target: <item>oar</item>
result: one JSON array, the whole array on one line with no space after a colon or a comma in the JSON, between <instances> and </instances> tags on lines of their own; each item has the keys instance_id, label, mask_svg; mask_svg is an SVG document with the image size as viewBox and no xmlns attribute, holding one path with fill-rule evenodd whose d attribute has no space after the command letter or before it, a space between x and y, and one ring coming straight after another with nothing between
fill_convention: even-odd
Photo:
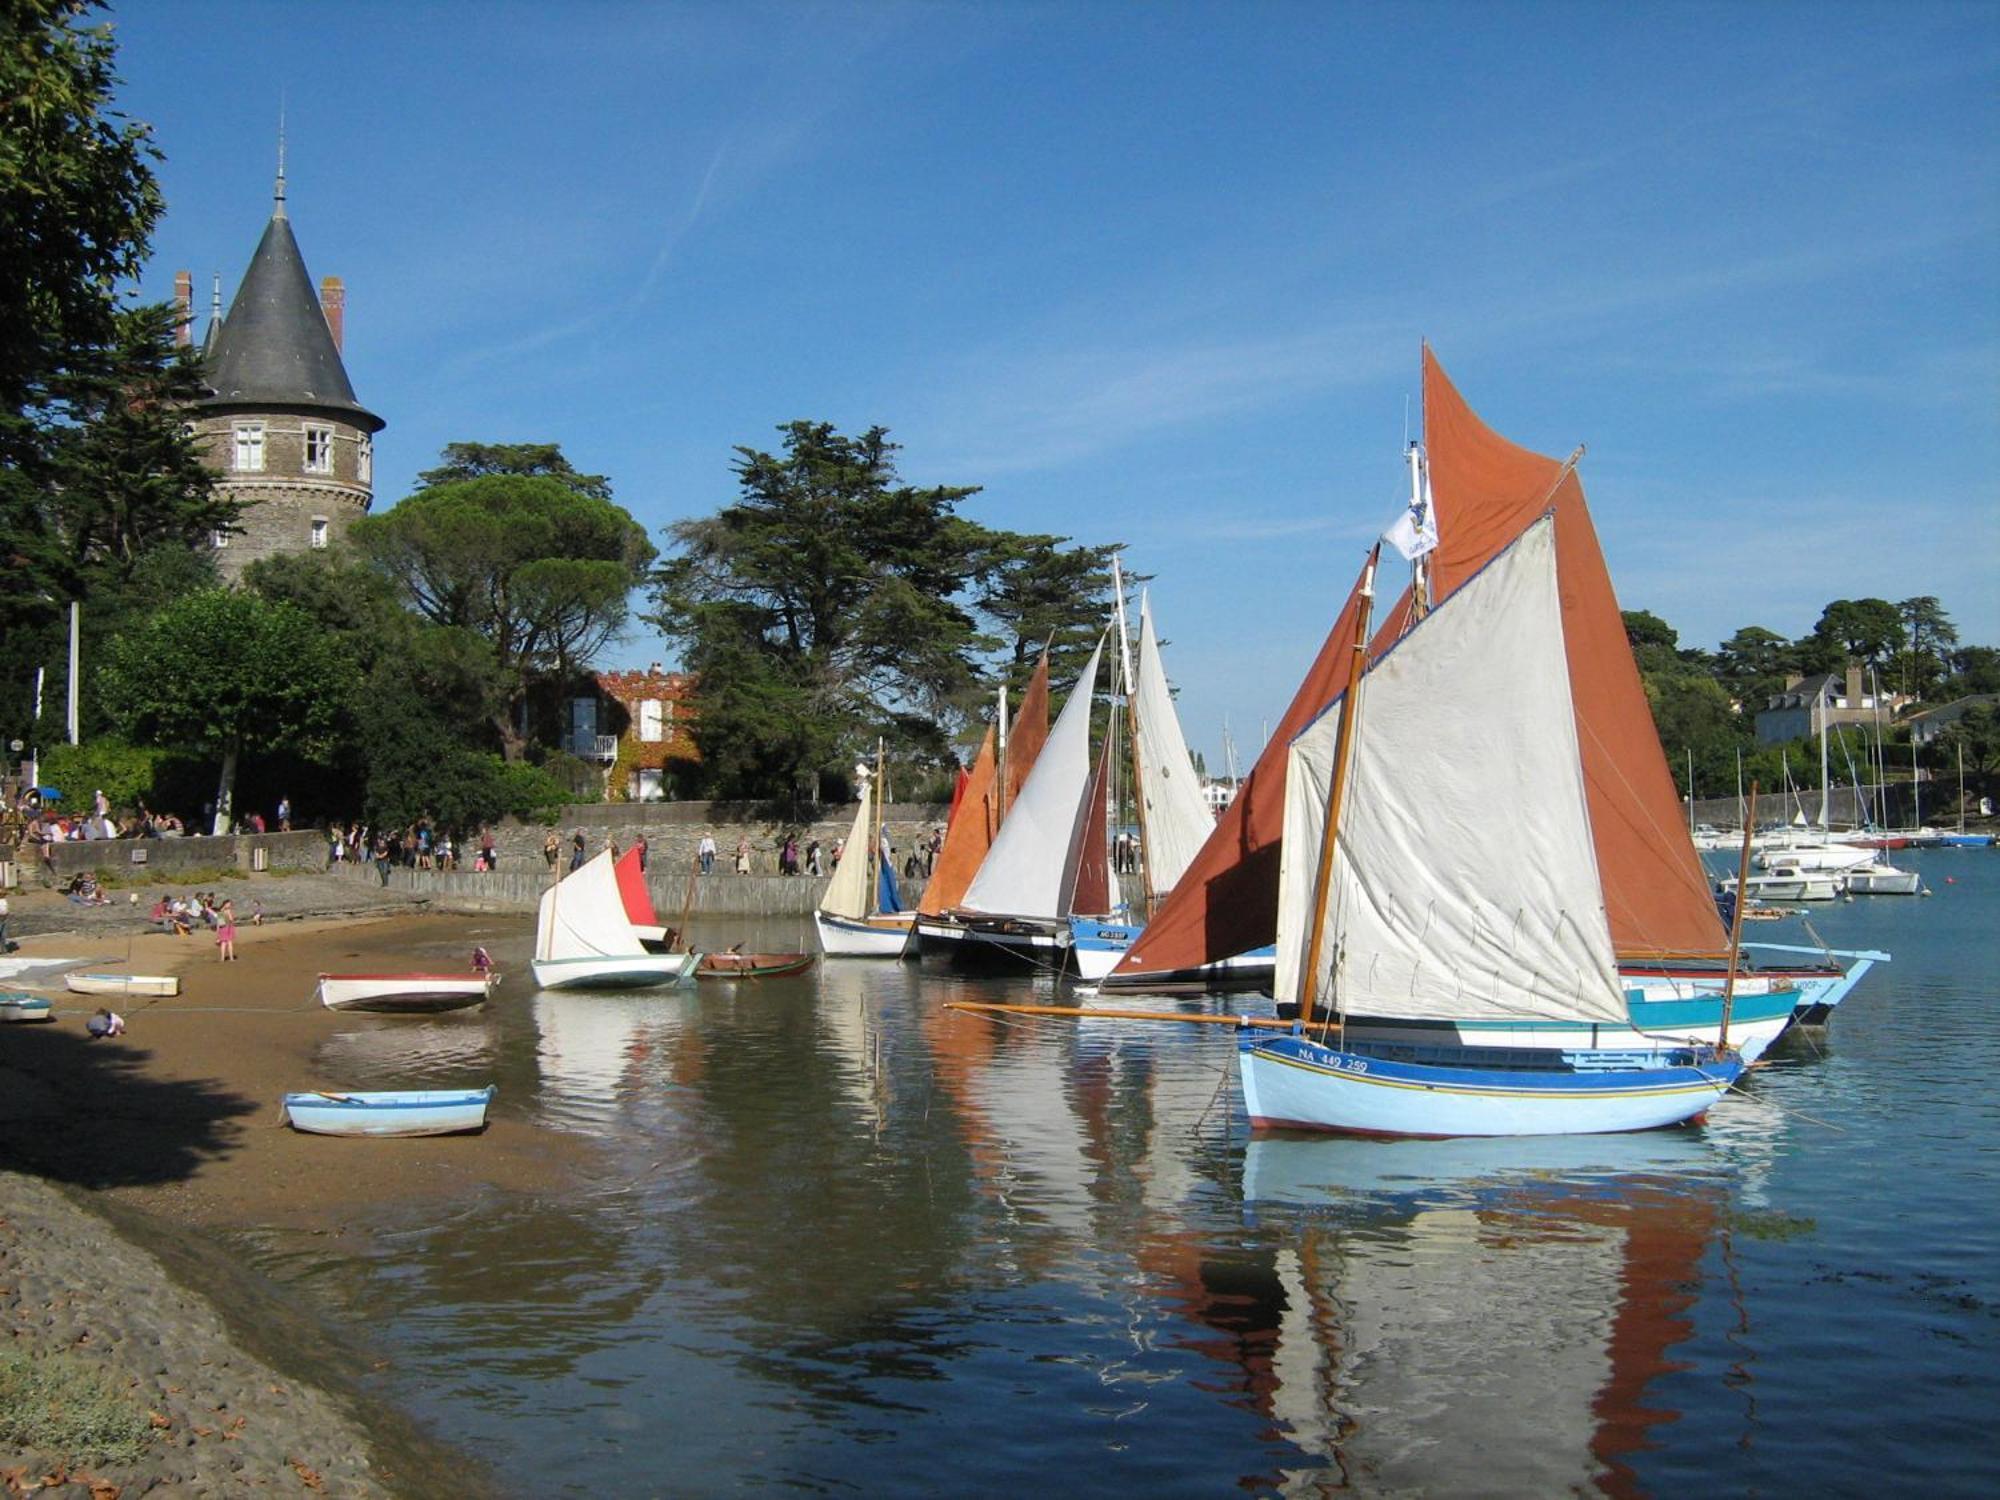
<instances>
[{"instance_id":1,"label":"oar","mask_svg":"<svg viewBox=\"0 0 2000 1500\"><path fill-rule=\"evenodd\" d=\"M947 1001L944 1008L958 1011L1052 1016L1075 1020L1093 1019L1149 1020L1263 1029L1292 1030L1294 1023L1290 1021L1241 1015L1219 1015L1127 1009L1082 1008L1061 1006L959 1001Z\"/></svg>"}]
</instances>

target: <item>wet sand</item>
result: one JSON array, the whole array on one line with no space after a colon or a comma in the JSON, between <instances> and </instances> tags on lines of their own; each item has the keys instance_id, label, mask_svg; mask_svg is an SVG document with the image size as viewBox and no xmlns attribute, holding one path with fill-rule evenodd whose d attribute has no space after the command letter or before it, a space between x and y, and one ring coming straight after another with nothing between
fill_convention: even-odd
<instances>
[{"instance_id":1,"label":"wet sand","mask_svg":"<svg viewBox=\"0 0 2000 1500\"><path fill-rule=\"evenodd\" d=\"M43 985L58 1014L53 1023L6 1026L0 1047L0 1151L25 1170L107 1194L122 1205L198 1228L330 1229L399 1205L450 1205L487 1192L533 1191L558 1184L589 1148L586 1143L509 1118L501 1100L480 1135L385 1140L339 1139L298 1134L281 1124L284 1092L344 1085L315 1071L312 1054L337 1020L311 997L320 970L353 968L358 950L378 969L404 940L463 931L468 954L478 918L423 915L291 921L239 927L236 963L221 963L211 935L44 935L25 938L16 958L90 956L90 969L181 977L179 997L110 1002ZM84 1023L98 1005L108 1003L127 1019L124 1037L92 1041Z\"/></svg>"}]
</instances>

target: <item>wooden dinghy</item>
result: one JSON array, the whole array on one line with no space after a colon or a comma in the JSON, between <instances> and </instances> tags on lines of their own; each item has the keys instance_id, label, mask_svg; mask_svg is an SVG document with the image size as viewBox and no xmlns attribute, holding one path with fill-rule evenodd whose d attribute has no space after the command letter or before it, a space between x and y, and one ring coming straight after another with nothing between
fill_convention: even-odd
<instances>
[{"instance_id":1,"label":"wooden dinghy","mask_svg":"<svg viewBox=\"0 0 2000 1500\"><path fill-rule=\"evenodd\" d=\"M428 1014L462 1009L481 1004L490 997L500 978L496 972L459 974L399 973L373 974L319 974L316 994L322 1005L331 1010L394 1014Z\"/></svg>"},{"instance_id":2,"label":"wooden dinghy","mask_svg":"<svg viewBox=\"0 0 2000 1500\"><path fill-rule=\"evenodd\" d=\"M492 1085L473 1090L418 1090L375 1092L302 1092L283 1095L283 1110L287 1122L297 1131L339 1136L415 1137L479 1131L485 1127L488 1106L497 1091Z\"/></svg>"},{"instance_id":3,"label":"wooden dinghy","mask_svg":"<svg viewBox=\"0 0 2000 1500\"><path fill-rule=\"evenodd\" d=\"M0 1022L43 1022L52 1020L54 1015L51 1004L47 999L17 991L0 991Z\"/></svg>"},{"instance_id":4,"label":"wooden dinghy","mask_svg":"<svg viewBox=\"0 0 2000 1500\"><path fill-rule=\"evenodd\" d=\"M801 974L812 968L817 955L810 953L754 953L720 952L700 955L695 970L696 979L763 979Z\"/></svg>"},{"instance_id":5,"label":"wooden dinghy","mask_svg":"<svg viewBox=\"0 0 2000 1500\"><path fill-rule=\"evenodd\" d=\"M178 977L73 972L65 975L65 985L69 991L80 994L125 997L173 997L179 994Z\"/></svg>"}]
</instances>

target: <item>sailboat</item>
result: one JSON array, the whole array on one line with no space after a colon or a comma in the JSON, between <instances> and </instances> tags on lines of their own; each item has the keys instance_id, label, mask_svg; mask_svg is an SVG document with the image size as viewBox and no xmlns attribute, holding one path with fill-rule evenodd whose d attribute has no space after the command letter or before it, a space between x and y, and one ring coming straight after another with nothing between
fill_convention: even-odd
<instances>
[{"instance_id":1,"label":"sailboat","mask_svg":"<svg viewBox=\"0 0 2000 1500\"><path fill-rule=\"evenodd\" d=\"M1141 592L1136 675L1124 639L1124 606L1121 581L1114 560L1114 591L1120 631L1120 664L1127 702L1128 735L1138 813L1140 900L1136 911L1129 908L1108 920L1074 915L1070 922L1073 959L1079 978L1100 981L1122 957L1158 902L1177 883L1216 825L1189 755L1161 660L1147 591Z\"/></svg>"},{"instance_id":2,"label":"sailboat","mask_svg":"<svg viewBox=\"0 0 2000 1500\"><path fill-rule=\"evenodd\" d=\"M698 959L694 953L649 953L626 914L610 852L605 850L548 888L539 902L533 972L540 989L587 988L647 988L677 983L692 973Z\"/></svg>"},{"instance_id":3,"label":"sailboat","mask_svg":"<svg viewBox=\"0 0 2000 1500\"><path fill-rule=\"evenodd\" d=\"M1039 659L1010 730L1005 687L1000 688L997 714L954 800L946 836L920 900L915 927L920 952L949 953L966 936L963 924L952 914L977 875L1048 736L1048 658L1045 650Z\"/></svg>"},{"instance_id":4,"label":"sailboat","mask_svg":"<svg viewBox=\"0 0 2000 1500\"><path fill-rule=\"evenodd\" d=\"M963 897L946 915L958 930L944 950L960 960L982 961L1005 955L1060 967L1069 946L1068 917L1075 911L1107 913L1111 906L1103 811L1104 768L1102 759L1093 767L1089 743L1091 707L1104 644L1100 639ZM931 952L932 928L920 918L919 938Z\"/></svg>"},{"instance_id":5,"label":"sailboat","mask_svg":"<svg viewBox=\"0 0 2000 1500\"><path fill-rule=\"evenodd\" d=\"M893 861L881 858L878 787L884 761L879 742L874 776L860 767L860 796L853 824L843 846L843 856L813 914L821 948L828 957L899 957L911 938L916 912L903 909Z\"/></svg>"},{"instance_id":6,"label":"sailboat","mask_svg":"<svg viewBox=\"0 0 2000 1500\"><path fill-rule=\"evenodd\" d=\"M1360 588L1350 688L1289 745L1278 932L1277 1001L1298 1004L1301 1019L1290 1034L1245 1033L1237 1057L1251 1125L1396 1136L1580 1134L1655 1128L1696 1119L1735 1082L1745 1064L1727 1048L1691 1045L1586 1050L1373 1041L1347 1034L1347 1013L1449 1025L1467 1021L1630 1027L1587 803L1586 761L1566 667L1564 597L1596 581L1559 575L1556 519L1552 511L1529 523L1484 569L1428 611L1364 668L1373 561ZM1327 1000L1334 1030L1316 1024Z\"/></svg>"},{"instance_id":7,"label":"sailboat","mask_svg":"<svg viewBox=\"0 0 2000 1500\"><path fill-rule=\"evenodd\" d=\"M1490 429L1467 404L1427 346L1423 355L1425 442L1410 449L1412 511L1435 495L1436 542L1372 643L1378 653L1417 612L1470 580L1535 517L1553 506L1566 576L1584 581L1565 605L1565 656L1582 744L1591 829L1620 974L1648 999L1708 998L1710 1028L1718 1022L1727 938L1715 908L1709 877L1692 847L1585 505L1574 464L1519 447ZM1264 748L1193 863L1102 986L1108 992L1246 988L1270 984L1276 959L1258 956L1276 937L1288 745L1343 689L1359 600L1350 598ZM1738 975L1737 995L1788 988L1813 999L1842 997L1881 954L1822 953L1815 962L1765 943L1745 948L1784 955Z\"/></svg>"}]
</instances>

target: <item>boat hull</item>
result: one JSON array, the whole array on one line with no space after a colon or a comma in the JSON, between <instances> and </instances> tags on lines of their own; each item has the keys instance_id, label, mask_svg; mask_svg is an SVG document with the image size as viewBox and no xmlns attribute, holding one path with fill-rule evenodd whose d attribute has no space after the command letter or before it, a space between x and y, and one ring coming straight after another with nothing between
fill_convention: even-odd
<instances>
[{"instance_id":1,"label":"boat hull","mask_svg":"<svg viewBox=\"0 0 2000 1500\"><path fill-rule=\"evenodd\" d=\"M1122 959L1142 930L1138 924L1120 923L1074 916L1070 921L1072 963L1079 979L1094 983L1104 980Z\"/></svg>"},{"instance_id":2,"label":"boat hull","mask_svg":"<svg viewBox=\"0 0 2000 1500\"><path fill-rule=\"evenodd\" d=\"M1239 1071L1252 1127L1395 1137L1509 1136L1595 1134L1662 1128L1695 1120L1733 1085L1743 1066L1735 1057L1718 1058L1690 1049L1628 1054L1564 1054L1553 1050L1397 1048L1395 1057L1327 1047L1298 1034L1247 1037L1239 1043Z\"/></svg>"},{"instance_id":3,"label":"boat hull","mask_svg":"<svg viewBox=\"0 0 2000 1500\"><path fill-rule=\"evenodd\" d=\"M65 975L65 987L73 993L121 997L173 997L179 994L179 978L171 976L155 976L69 973Z\"/></svg>"},{"instance_id":4,"label":"boat hull","mask_svg":"<svg viewBox=\"0 0 2000 1500\"><path fill-rule=\"evenodd\" d=\"M1890 868L1874 869L1862 867L1849 872L1846 878L1846 889L1850 895L1916 895L1922 886L1917 872Z\"/></svg>"},{"instance_id":5,"label":"boat hull","mask_svg":"<svg viewBox=\"0 0 2000 1500\"><path fill-rule=\"evenodd\" d=\"M32 1023L49 1021L55 1018L51 1002L44 998L19 992L0 992L0 1023Z\"/></svg>"},{"instance_id":6,"label":"boat hull","mask_svg":"<svg viewBox=\"0 0 2000 1500\"><path fill-rule=\"evenodd\" d=\"M916 916L912 911L861 919L838 916L818 909L813 915L821 950L827 957L900 958L912 940Z\"/></svg>"},{"instance_id":7,"label":"boat hull","mask_svg":"<svg viewBox=\"0 0 2000 1500\"><path fill-rule=\"evenodd\" d=\"M479 1090L439 1090L351 1093L287 1093L283 1098L284 1115L293 1129L306 1133L371 1137L411 1137L473 1132L484 1128L488 1107L497 1090L491 1085Z\"/></svg>"},{"instance_id":8,"label":"boat hull","mask_svg":"<svg viewBox=\"0 0 2000 1500\"><path fill-rule=\"evenodd\" d=\"M351 975L321 974L316 994L322 1005L331 1010L392 1014L422 1014L446 1012L476 1006L489 999L500 976L413 974Z\"/></svg>"},{"instance_id":9,"label":"boat hull","mask_svg":"<svg viewBox=\"0 0 2000 1500\"><path fill-rule=\"evenodd\" d=\"M622 990L664 987L680 983L692 976L697 960L695 953L663 955L625 955L532 961L532 966L537 986L545 990L573 989Z\"/></svg>"},{"instance_id":10,"label":"boat hull","mask_svg":"<svg viewBox=\"0 0 2000 1500\"><path fill-rule=\"evenodd\" d=\"M811 969L817 956L810 953L777 954L763 953L710 953L700 955L694 973L697 980L727 979L732 980L773 978L801 974Z\"/></svg>"},{"instance_id":11,"label":"boat hull","mask_svg":"<svg viewBox=\"0 0 2000 1500\"><path fill-rule=\"evenodd\" d=\"M967 968L1017 971L1022 967L1060 970L1068 963L1069 931L1065 924L1051 920L952 913L940 918L918 917L917 930L920 955L927 958L944 957L954 965Z\"/></svg>"}]
</instances>

